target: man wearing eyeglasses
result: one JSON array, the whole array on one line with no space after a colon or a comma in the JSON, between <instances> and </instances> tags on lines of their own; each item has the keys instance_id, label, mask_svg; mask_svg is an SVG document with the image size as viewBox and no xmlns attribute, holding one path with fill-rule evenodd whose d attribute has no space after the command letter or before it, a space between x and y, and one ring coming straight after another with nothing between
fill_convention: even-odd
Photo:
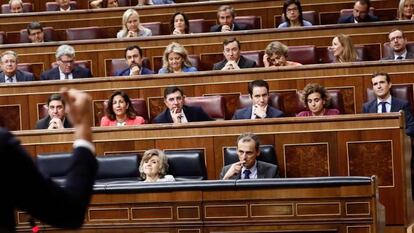
<instances>
[{"instance_id":1,"label":"man wearing eyeglasses","mask_svg":"<svg viewBox=\"0 0 414 233\"><path fill-rule=\"evenodd\" d=\"M1 54L1 59L0 63L1 69L2 70L0 74L0 83L13 83L25 81L34 81L34 76L32 73L24 71L18 70L18 64L17 55L14 51L8 50L10 51L6 51Z\"/></svg>"},{"instance_id":2,"label":"man wearing eyeglasses","mask_svg":"<svg viewBox=\"0 0 414 233\"><path fill-rule=\"evenodd\" d=\"M41 80L64 80L71 79L86 78L93 77L89 69L79 66L75 64L75 51L73 47L68 45L62 45L57 48L56 54L56 59L58 66L54 68L50 69L46 71L41 74Z\"/></svg>"},{"instance_id":3,"label":"man wearing eyeglasses","mask_svg":"<svg viewBox=\"0 0 414 233\"><path fill-rule=\"evenodd\" d=\"M414 59L414 54L410 51L408 51L406 47L407 43L407 39L405 35L404 36L404 32L398 29L395 29L390 32L388 36L390 43L391 44L389 44L392 49L393 53L390 55L384 58L384 60L397 60Z\"/></svg>"},{"instance_id":4,"label":"man wearing eyeglasses","mask_svg":"<svg viewBox=\"0 0 414 233\"><path fill-rule=\"evenodd\" d=\"M209 116L201 107L197 107L187 106L184 103L185 97L182 89L178 87L174 86L169 86L164 91L164 102L167 107L164 111L154 118L153 123L182 123L204 121L212 121L213 119L209 117Z\"/></svg>"}]
</instances>

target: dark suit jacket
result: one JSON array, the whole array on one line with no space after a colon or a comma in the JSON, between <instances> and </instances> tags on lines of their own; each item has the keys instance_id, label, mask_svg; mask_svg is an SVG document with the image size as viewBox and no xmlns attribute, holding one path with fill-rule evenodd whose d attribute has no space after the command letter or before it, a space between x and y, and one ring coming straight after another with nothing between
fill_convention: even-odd
<instances>
[{"instance_id":1,"label":"dark suit jacket","mask_svg":"<svg viewBox=\"0 0 414 233\"><path fill-rule=\"evenodd\" d=\"M260 178L275 178L279 177L279 173L278 168L276 165L261 161L257 160L257 177ZM220 179L222 179L230 168L232 164L231 164L222 168L222 170L220 174ZM236 174L238 175L234 175L229 179L241 179L241 174Z\"/></svg>"},{"instance_id":2,"label":"dark suit jacket","mask_svg":"<svg viewBox=\"0 0 414 233\"><path fill-rule=\"evenodd\" d=\"M51 119L50 116L47 116L37 121L36 125L36 129L47 129L49 127L49 123ZM63 123L64 128L71 128L73 127L71 123L66 117Z\"/></svg>"},{"instance_id":3,"label":"dark suit jacket","mask_svg":"<svg viewBox=\"0 0 414 233\"><path fill-rule=\"evenodd\" d=\"M241 68L252 68L256 67L256 62L246 58L244 56L240 56L239 63L238 61L238 66ZM214 70L220 70L226 65L227 61L225 58L224 60L223 60L219 62L214 64L213 69Z\"/></svg>"},{"instance_id":4,"label":"dark suit jacket","mask_svg":"<svg viewBox=\"0 0 414 233\"><path fill-rule=\"evenodd\" d=\"M410 136L414 136L414 118L412 114L411 107L410 107L408 102L394 97L392 97L391 102L391 112L397 112L403 109L405 116L406 130L406 134ZM364 103L363 108L363 113L376 113L378 112L377 105L377 99L374 100L370 102Z\"/></svg>"},{"instance_id":5,"label":"dark suit jacket","mask_svg":"<svg viewBox=\"0 0 414 233\"><path fill-rule=\"evenodd\" d=\"M414 59L414 53L411 52L407 50L406 58L404 59ZM394 53L392 54L391 55L384 58L382 59L385 60L395 60L394 57Z\"/></svg>"},{"instance_id":6,"label":"dark suit jacket","mask_svg":"<svg viewBox=\"0 0 414 233\"><path fill-rule=\"evenodd\" d=\"M18 140L10 132L0 128L0 178L2 186L2 197L0 200L0 230L6 230L14 233L15 221L14 214L15 209L19 209L27 212L40 221L59 227L71 228L78 227L83 223L86 210L91 195L97 168L97 163L95 157L91 151L82 147L78 147L74 149L72 159L73 161L72 166L66 177L66 184L65 188L60 187L50 179L43 176L36 167L31 156L23 149Z\"/></svg>"},{"instance_id":7,"label":"dark suit jacket","mask_svg":"<svg viewBox=\"0 0 414 233\"><path fill-rule=\"evenodd\" d=\"M353 15L349 15L351 16L346 16L339 18L338 23L354 23L354 19ZM364 20L364 21L358 23L367 22L374 22L379 21L378 17L374 16L368 14Z\"/></svg>"},{"instance_id":8,"label":"dark suit jacket","mask_svg":"<svg viewBox=\"0 0 414 233\"><path fill-rule=\"evenodd\" d=\"M200 107L185 106L184 104L183 109L184 113L188 121L189 122L208 121L212 121L215 119L210 118L206 112ZM164 111L154 118L153 123L173 123L173 122L170 111L167 107Z\"/></svg>"},{"instance_id":9,"label":"dark suit jacket","mask_svg":"<svg viewBox=\"0 0 414 233\"><path fill-rule=\"evenodd\" d=\"M236 110L236 112L234 114L232 119L236 120L241 119L251 119L252 110L252 106L249 106L242 109ZM266 113L266 118L272 118L281 117L283 116L283 112L279 110L268 105Z\"/></svg>"},{"instance_id":10,"label":"dark suit jacket","mask_svg":"<svg viewBox=\"0 0 414 233\"><path fill-rule=\"evenodd\" d=\"M30 81L34 81L34 75L32 73L24 71L16 70L16 76L17 82ZM5 82L5 76L4 72L1 72L0 75L0 82Z\"/></svg>"},{"instance_id":11,"label":"dark suit jacket","mask_svg":"<svg viewBox=\"0 0 414 233\"><path fill-rule=\"evenodd\" d=\"M247 25L243 24L241 24L233 23L234 27L233 25L233 31L247 30L249 29ZM223 25L215 25L210 28L210 32L221 32L222 26Z\"/></svg>"},{"instance_id":12,"label":"dark suit jacket","mask_svg":"<svg viewBox=\"0 0 414 233\"><path fill-rule=\"evenodd\" d=\"M130 72L130 68L126 68L128 69L121 70L117 70L115 76L129 76ZM155 73L151 70L144 67L142 67L141 70L140 74L142 75L149 74L153 74Z\"/></svg>"},{"instance_id":13,"label":"dark suit jacket","mask_svg":"<svg viewBox=\"0 0 414 233\"><path fill-rule=\"evenodd\" d=\"M86 78L93 77L89 69L81 67L82 66L75 66L73 70L72 69L72 74L74 79L82 78ZM53 68L43 72L41 75L41 80L59 80L60 78L59 69L60 68L56 67L54 68Z\"/></svg>"}]
</instances>

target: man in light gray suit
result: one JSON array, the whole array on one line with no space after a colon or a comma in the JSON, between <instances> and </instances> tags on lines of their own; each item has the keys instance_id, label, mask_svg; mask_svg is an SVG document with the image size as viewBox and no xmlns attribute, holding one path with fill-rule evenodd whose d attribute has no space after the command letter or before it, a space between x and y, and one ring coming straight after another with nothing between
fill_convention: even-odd
<instances>
[{"instance_id":1,"label":"man in light gray suit","mask_svg":"<svg viewBox=\"0 0 414 233\"><path fill-rule=\"evenodd\" d=\"M27 81L34 81L34 75L31 73L24 71L19 70L17 69L18 65L17 54L13 51L9 50L4 52L1 55L1 59L0 63L1 69L2 70L0 74L0 83L13 83Z\"/></svg>"},{"instance_id":2,"label":"man in light gray suit","mask_svg":"<svg viewBox=\"0 0 414 233\"><path fill-rule=\"evenodd\" d=\"M270 178L275 178L279 177L278 172L278 168L276 165L257 160L256 158L260 155L260 148L259 150L260 143L258 138L256 134L250 133L244 133L238 137L237 142L237 154L239 158L238 162L225 166L222 170L220 175L220 179L226 180L227 179L247 179Z\"/></svg>"}]
</instances>

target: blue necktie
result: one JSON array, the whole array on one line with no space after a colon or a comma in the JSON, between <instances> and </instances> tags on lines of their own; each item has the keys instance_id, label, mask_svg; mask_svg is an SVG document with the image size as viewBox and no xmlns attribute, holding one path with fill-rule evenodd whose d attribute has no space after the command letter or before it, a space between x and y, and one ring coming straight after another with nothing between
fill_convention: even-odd
<instances>
[{"instance_id":1,"label":"blue necktie","mask_svg":"<svg viewBox=\"0 0 414 233\"><path fill-rule=\"evenodd\" d=\"M382 113L387 113L386 107L386 103L388 102L383 102L379 103L381 104L381 109Z\"/></svg>"},{"instance_id":2,"label":"blue necktie","mask_svg":"<svg viewBox=\"0 0 414 233\"><path fill-rule=\"evenodd\" d=\"M243 179L250 179L250 177L251 171L246 169L243 173L244 175Z\"/></svg>"}]
</instances>

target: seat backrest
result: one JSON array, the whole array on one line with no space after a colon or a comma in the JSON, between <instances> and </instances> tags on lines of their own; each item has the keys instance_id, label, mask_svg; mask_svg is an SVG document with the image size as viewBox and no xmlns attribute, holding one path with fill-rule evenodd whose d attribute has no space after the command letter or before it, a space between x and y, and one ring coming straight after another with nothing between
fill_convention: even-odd
<instances>
[{"instance_id":1,"label":"seat backrest","mask_svg":"<svg viewBox=\"0 0 414 233\"><path fill-rule=\"evenodd\" d=\"M205 166L204 151L202 150L167 150L169 151L164 151L168 159L169 169L168 173L174 176L177 181L184 180L203 180L207 179L206 164Z\"/></svg>"},{"instance_id":2,"label":"seat backrest","mask_svg":"<svg viewBox=\"0 0 414 233\"><path fill-rule=\"evenodd\" d=\"M97 174L96 179L105 179L128 178L134 178L138 179L139 175L139 160L137 154L124 154L120 155L115 155L97 156L98 165L99 165Z\"/></svg>"},{"instance_id":3,"label":"seat backrest","mask_svg":"<svg viewBox=\"0 0 414 233\"><path fill-rule=\"evenodd\" d=\"M382 57L384 58L389 56L393 55L393 50L390 46L390 44L389 42L385 42L383 45ZM414 52L414 43L412 40L411 42L407 42L406 47L408 51L413 52Z\"/></svg>"},{"instance_id":4,"label":"seat backrest","mask_svg":"<svg viewBox=\"0 0 414 233\"><path fill-rule=\"evenodd\" d=\"M67 174L70 169L72 165L72 154L70 153L49 153L45 154L41 154L37 155L36 159L36 163L38 167L42 174L46 176L51 178L58 177L63 177Z\"/></svg>"},{"instance_id":5,"label":"seat backrest","mask_svg":"<svg viewBox=\"0 0 414 233\"><path fill-rule=\"evenodd\" d=\"M257 16L237 16L234 18L234 22L239 24L243 24L247 26L247 29L260 29L262 28L261 17Z\"/></svg>"},{"instance_id":6,"label":"seat backrest","mask_svg":"<svg viewBox=\"0 0 414 233\"><path fill-rule=\"evenodd\" d=\"M345 107L342 93L341 92L339 89L328 89L327 91L330 97L330 103L327 108L330 109L338 109L341 114L345 113ZM296 112L294 113L295 115L302 111L305 111L306 109L305 105L301 100L301 95L298 91L296 94L297 101L296 101L298 105L296 107Z\"/></svg>"},{"instance_id":7,"label":"seat backrest","mask_svg":"<svg viewBox=\"0 0 414 233\"><path fill-rule=\"evenodd\" d=\"M23 5L23 12L33 12L33 5L32 3L24 2ZM1 6L1 10L3 14L8 13L10 13L10 8L9 4L2 4Z\"/></svg>"},{"instance_id":8,"label":"seat backrest","mask_svg":"<svg viewBox=\"0 0 414 233\"><path fill-rule=\"evenodd\" d=\"M271 92L269 95L269 100L268 104L271 106L280 110L283 111L281 108L282 106L281 101L282 103L282 98L280 94L279 93ZM248 93L244 95L240 95L239 98L238 109L244 108L249 106L252 105L252 101Z\"/></svg>"},{"instance_id":9,"label":"seat backrest","mask_svg":"<svg viewBox=\"0 0 414 233\"><path fill-rule=\"evenodd\" d=\"M136 98L134 99L130 99L133 107L137 114L137 116L141 116L142 117L148 122L149 119L147 107L145 99L140 98ZM106 110L106 109L108 106L108 100L104 101L104 107L105 111L100 114L102 115L98 116L99 121L104 115Z\"/></svg>"},{"instance_id":10,"label":"seat backrest","mask_svg":"<svg viewBox=\"0 0 414 233\"><path fill-rule=\"evenodd\" d=\"M404 100L409 102L409 103L414 114L414 111L413 84L393 84L390 91L392 96L396 97L396 98ZM372 88L372 87L366 89L367 103L376 99L376 97Z\"/></svg>"},{"instance_id":11,"label":"seat backrest","mask_svg":"<svg viewBox=\"0 0 414 233\"><path fill-rule=\"evenodd\" d=\"M147 28L151 29L152 33L153 36L160 35L162 35L162 29L161 22L148 22L146 23L141 23L141 25Z\"/></svg>"},{"instance_id":12,"label":"seat backrest","mask_svg":"<svg viewBox=\"0 0 414 233\"><path fill-rule=\"evenodd\" d=\"M55 32L53 27L45 27L43 28L44 36L44 40L47 41L55 41ZM29 43L32 41L30 41L28 36L27 29L21 29L20 32L20 43Z\"/></svg>"},{"instance_id":13,"label":"seat backrest","mask_svg":"<svg viewBox=\"0 0 414 233\"><path fill-rule=\"evenodd\" d=\"M223 96L202 96L198 97L186 97L185 100L185 105L192 106L197 106L202 108L211 118L223 120L225 119L225 100Z\"/></svg>"},{"instance_id":14,"label":"seat backrest","mask_svg":"<svg viewBox=\"0 0 414 233\"><path fill-rule=\"evenodd\" d=\"M278 165L276 154L275 150L273 145L260 145L259 150L260 148L260 155L256 159L262 161L276 165ZM224 164L225 166L239 161L239 159L237 153L237 148L235 147L225 147L223 153Z\"/></svg>"},{"instance_id":15,"label":"seat backrest","mask_svg":"<svg viewBox=\"0 0 414 233\"><path fill-rule=\"evenodd\" d=\"M102 38L101 35L101 31L100 27L98 27L94 26L94 27L73 28L66 29L66 40L83 40L98 39Z\"/></svg>"},{"instance_id":16,"label":"seat backrest","mask_svg":"<svg viewBox=\"0 0 414 233\"><path fill-rule=\"evenodd\" d=\"M246 58L247 58L256 62L256 67L264 67L263 61L264 51L242 51L241 54L242 55Z\"/></svg>"},{"instance_id":17,"label":"seat backrest","mask_svg":"<svg viewBox=\"0 0 414 233\"><path fill-rule=\"evenodd\" d=\"M189 32L192 33L198 33L209 32L209 28L208 28L204 19L192 19L190 20L189 21Z\"/></svg>"},{"instance_id":18,"label":"seat backrest","mask_svg":"<svg viewBox=\"0 0 414 233\"><path fill-rule=\"evenodd\" d=\"M0 31L0 44L4 44L6 41L6 33L4 31Z\"/></svg>"},{"instance_id":19,"label":"seat backrest","mask_svg":"<svg viewBox=\"0 0 414 233\"><path fill-rule=\"evenodd\" d=\"M59 11L60 9L58 3L57 4L54 0L53 2L46 2L46 11ZM77 2L75 1L70 1L70 5L71 9L77 9Z\"/></svg>"},{"instance_id":20,"label":"seat backrest","mask_svg":"<svg viewBox=\"0 0 414 233\"><path fill-rule=\"evenodd\" d=\"M313 45L306 45L302 46L289 46L288 54L287 56L287 60L301 63L302 64L317 64L316 47Z\"/></svg>"},{"instance_id":21,"label":"seat backrest","mask_svg":"<svg viewBox=\"0 0 414 233\"><path fill-rule=\"evenodd\" d=\"M345 17L349 16L353 14L353 9L341 9L340 12L340 17ZM370 15L374 15L375 9L374 7L370 7L369 14Z\"/></svg>"},{"instance_id":22,"label":"seat backrest","mask_svg":"<svg viewBox=\"0 0 414 233\"><path fill-rule=\"evenodd\" d=\"M128 65L125 59L121 58L119 59L105 59L105 63L106 71L105 75L108 76L113 76L115 75L117 70L123 70L128 68ZM147 68L151 69L149 60L147 57L143 57L142 62L142 66Z\"/></svg>"}]
</instances>

